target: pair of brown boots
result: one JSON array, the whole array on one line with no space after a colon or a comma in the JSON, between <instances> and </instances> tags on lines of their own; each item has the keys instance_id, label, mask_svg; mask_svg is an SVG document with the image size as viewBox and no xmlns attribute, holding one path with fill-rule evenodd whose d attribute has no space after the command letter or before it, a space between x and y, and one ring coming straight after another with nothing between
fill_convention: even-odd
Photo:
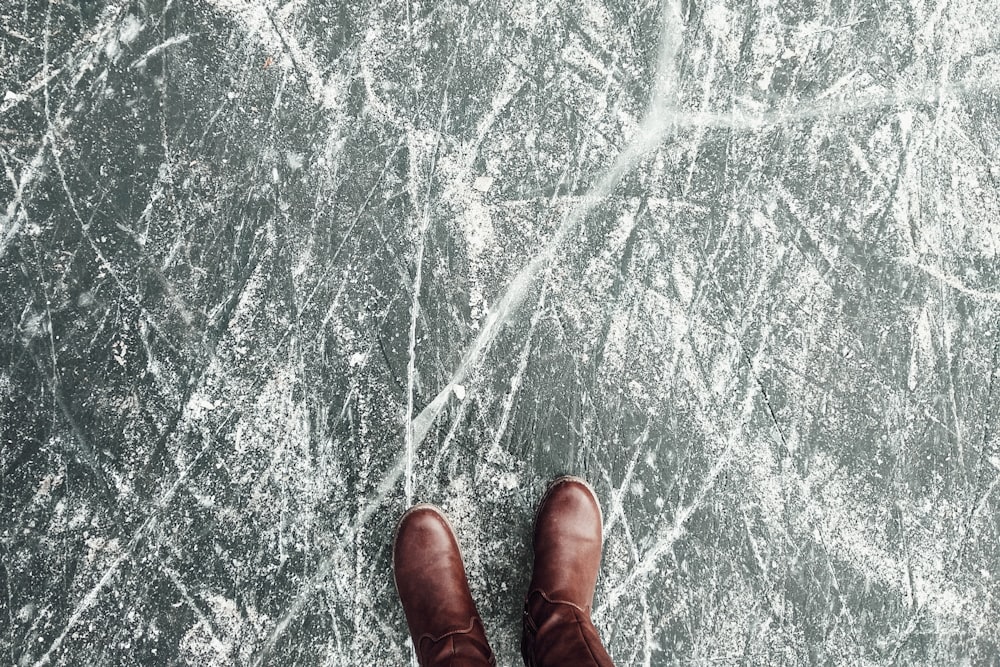
<instances>
[{"instance_id":1,"label":"pair of brown boots","mask_svg":"<svg viewBox=\"0 0 1000 667\"><path fill-rule=\"evenodd\" d=\"M590 617L602 548L602 515L595 493L583 479L568 476L555 479L542 499L536 516L533 540L534 565L524 609L521 651L527 667L583 666L612 667L611 659L602 644ZM394 543L393 564L396 585L421 667L467 667L496 664L469 588L457 539L445 515L435 506L423 504L410 508L399 522Z\"/></svg>"}]
</instances>

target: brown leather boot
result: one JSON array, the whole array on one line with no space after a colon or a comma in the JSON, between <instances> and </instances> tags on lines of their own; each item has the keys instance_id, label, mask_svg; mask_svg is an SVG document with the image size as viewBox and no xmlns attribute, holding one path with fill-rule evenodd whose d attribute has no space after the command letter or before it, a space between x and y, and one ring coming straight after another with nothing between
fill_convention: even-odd
<instances>
[{"instance_id":1,"label":"brown leather boot","mask_svg":"<svg viewBox=\"0 0 1000 667\"><path fill-rule=\"evenodd\" d=\"M542 500L536 516L533 541L534 563L532 576L525 603L521 649L527 667L581 666L586 667L612 667L613 663L601 642L590 616L601 557L602 543L602 517L599 503L591 487L583 479L567 476L556 479L550 486Z\"/></svg>"},{"instance_id":2,"label":"brown leather boot","mask_svg":"<svg viewBox=\"0 0 1000 667\"><path fill-rule=\"evenodd\" d=\"M421 667L482 667L496 663L486 638L484 627L471 596L457 539L446 517L436 506L420 503L409 509L399 521L394 541L393 564L395 583L403 607L412 641Z\"/></svg>"}]
</instances>

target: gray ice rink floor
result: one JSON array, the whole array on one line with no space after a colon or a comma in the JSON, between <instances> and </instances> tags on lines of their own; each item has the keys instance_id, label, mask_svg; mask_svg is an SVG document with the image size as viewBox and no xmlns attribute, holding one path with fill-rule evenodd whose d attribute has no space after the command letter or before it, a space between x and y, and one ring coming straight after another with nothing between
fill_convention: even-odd
<instances>
[{"instance_id":1,"label":"gray ice rink floor","mask_svg":"<svg viewBox=\"0 0 1000 667\"><path fill-rule=\"evenodd\" d=\"M389 549L395 520L415 500L441 504L458 530L475 594L500 665L516 665L531 517L548 480L564 472L588 477L603 502L607 542L594 619L618 664L628 665L998 665L1000 648L1000 10L994 0L787 0L539 1L0 0L0 520L0 663L18 665L385 665L409 663L406 628L392 585Z\"/></svg>"}]
</instances>

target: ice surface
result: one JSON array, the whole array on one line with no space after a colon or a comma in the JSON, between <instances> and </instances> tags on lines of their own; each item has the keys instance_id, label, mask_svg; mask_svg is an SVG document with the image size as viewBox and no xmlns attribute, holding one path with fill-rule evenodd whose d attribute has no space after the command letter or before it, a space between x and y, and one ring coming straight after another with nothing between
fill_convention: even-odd
<instances>
[{"instance_id":1,"label":"ice surface","mask_svg":"<svg viewBox=\"0 0 1000 667\"><path fill-rule=\"evenodd\" d=\"M568 472L588 477L602 498L607 535L594 619L619 665L994 664L1000 651L1000 165L1000 11L992 0L583 2L419 3L218 0L105 2L23 0L0 5L0 230L1 662L19 665L376 665L408 663L411 651L390 575L393 525L409 501L441 504L458 530L474 592L500 665L515 665L534 507L551 477Z\"/></svg>"}]
</instances>

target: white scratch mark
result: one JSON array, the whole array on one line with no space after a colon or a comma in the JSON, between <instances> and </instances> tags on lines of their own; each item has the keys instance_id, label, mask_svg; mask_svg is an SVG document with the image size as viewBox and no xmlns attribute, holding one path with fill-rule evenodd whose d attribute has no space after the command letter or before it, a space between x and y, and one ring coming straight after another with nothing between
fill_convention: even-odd
<instances>
[{"instance_id":1,"label":"white scratch mark","mask_svg":"<svg viewBox=\"0 0 1000 667\"><path fill-rule=\"evenodd\" d=\"M605 532L609 533L616 524L619 518L625 519L622 499L630 486L640 454L644 451L643 446L648 442L652 420L648 420L643 432L634 442L635 448L621 483L611 495L611 510L609 520L605 527Z\"/></svg>"},{"instance_id":2,"label":"white scratch mark","mask_svg":"<svg viewBox=\"0 0 1000 667\"><path fill-rule=\"evenodd\" d=\"M44 174L44 169L46 145L53 142L57 134L63 134L72 123L72 119L62 117L65 102L57 110L54 121L48 120L48 129L41 139L41 145L32 160L23 168L13 197L0 219L0 260L4 257L8 245L18 233L27 216L25 202L30 186ZM107 7L100 23L81 43L91 44L89 51L80 56L76 72L68 87L75 88L86 73L92 69L110 35L115 31L115 23L126 6L125 5ZM50 71L47 52L48 38L46 33L46 48L44 65L36 83L28 91L46 90L46 110L48 107L47 85L62 71L69 69ZM24 99L28 99L26 95L6 96L0 114Z\"/></svg>"},{"instance_id":3,"label":"white scratch mark","mask_svg":"<svg viewBox=\"0 0 1000 667\"><path fill-rule=\"evenodd\" d=\"M600 179L580 201L579 205L567 215L553 237L516 275L501 298L497 300L488 315L480 332L466 353L451 379L432 402L413 420L413 437L416 443L421 442L445 404L454 384L463 382L468 373L477 366L482 355L489 349L503 325L513 317L538 276L553 260L558 250L592 209L596 205L611 193L620 181L638 162L648 152L659 147L660 141L674 115L675 104L672 100L677 82L676 55L681 42L678 28L681 23L678 2L670 2L665 9L657 69L658 73L648 109L635 135Z\"/></svg>"},{"instance_id":4,"label":"white scratch mark","mask_svg":"<svg viewBox=\"0 0 1000 667\"><path fill-rule=\"evenodd\" d=\"M414 496L413 463L416 445L421 441L414 440L413 425L414 395L416 380L416 362L417 328L420 312L419 298L422 282L422 268L425 251L426 233L430 223L430 194L428 193L421 215L417 231L415 262L408 336L407 387L407 409L405 417L405 462L404 485L405 507L412 505ZM420 188L421 156L430 155L427 179L429 188L434 169L434 155L436 147L432 139L417 132L410 132L408 136L409 153L410 159L408 189L413 202L420 202Z\"/></svg>"},{"instance_id":5,"label":"white scratch mark","mask_svg":"<svg viewBox=\"0 0 1000 667\"><path fill-rule=\"evenodd\" d=\"M371 517L379 506L389 495L404 472L405 464L405 456L401 454L397 458L393 468L384 477L374 496L356 517L354 523L341 532L342 540L338 543L335 552L321 562L314 573L302 587L292 603L277 623L253 662L254 667L262 665L292 620L300 613L319 586L329 575L340 560L343 554L343 545L351 542Z\"/></svg>"},{"instance_id":6,"label":"white scratch mark","mask_svg":"<svg viewBox=\"0 0 1000 667\"><path fill-rule=\"evenodd\" d=\"M413 504L413 461L415 448L413 422L416 351L416 332L420 309L419 296L421 286L422 268L425 244L425 233L427 225L426 219L421 225L415 262L416 264L410 313L408 361L407 370L407 411L406 415L405 458L406 463L404 480L405 506L408 507Z\"/></svg>"},{"instance_id":7,"label":"white scratch mark","mask_svg":"<svg viewBox=\"0 0 1000 667\"><path fill-rule=\"evenodd\" d=\"M953 275L947 274L935 267L925 264L920 263L915 259L904 257L899 257L896 261L901 264L911 266L918 269L944 283L956 290L960 292L981 300L987 301L1000 302L1000 292L989 292L970 287Z\"/></svg>"},{"instance_id":8,"label":"white scratch mark","mask_svg":"<svg viewBox=\"0 0 1000 667\"><path fill-rule=\"evenodd\" d=\"M916 87L900 92L874 91L867 95L861 94L851 100L819 99L801 102L784 111L745 111L737 110L729 112L688 112L677 114L674 125L679 128L704 127L737 130L758 130L770 127L783 126L820 118L827 119L893 107L909 107L932 104L937 105L940 99L951 96L957 99L963 99L1000 91L1000 83L974 81L941 86L935 83Z\"/></svg>"},{"instance_id":9,"label":"white scratch mark","mask_svg":"<svg viewBox=\"0 0 1000 667\"><path fill-rule=\"evenodd\" d=\"M175 36L152 48L143 55L132 62L130 66L131 69L136 69L140 67L144 67L149 60L170 48L182 44L187 43L190 39L192 35L186 34Z\"/></svg>"},{"instance_id":10,"label":"white scratch mark","mask_svg":"<svg viewBox=\"0 0 1000 667\"><path fill-rule=\"evenodd\" d=\"M517 370L511 379L509 389L505 398L501 418L498 424L491 447L486 457L488 461L496 456L499 451L502 438L508 427L510 416L530 358L532 340L543 310L548 285L547 281L542 287L536 307L530 321L530 327L520 354Z\"/></svg>"},{"instance_id":11,"label":"white scratch mark","mask_svg":"<svg viewBox=\"0 0 1000 667\"><path fill-rule=\"evenodd\" d=\"M131 556L149 528L155 525L158 515L166 506L201 458L214 445L210 438L189 464L181 473L167 491L154 503L152 512L133 534L124 550L112 563L98 581L76 606L60 635L52 642L44 654L34 663L34 667L41 667L50 663L54 653L59 650L69 632L79 621L83 615L96 601L99 595L117 573L122 563Z\"/></svg>"},{"instance_id":12,"label":"white scratch mark","mask_svg":"<svg viewBox=\"0 0 1000 667\"><path fill-rule=\"evenodd\" d=\"M304 83L314 103L324 108L329 108L335 105L337 101L324 80L321 67L315 54L311 49L304 47L292 33L286 29L272 16L271 9L264 3L252 3L241 0L207 0L208 4L238 20L249 35L257 36L263 46L273 53L287 53L295 70L304 79Z\"/></svg>"}]
</instances>

